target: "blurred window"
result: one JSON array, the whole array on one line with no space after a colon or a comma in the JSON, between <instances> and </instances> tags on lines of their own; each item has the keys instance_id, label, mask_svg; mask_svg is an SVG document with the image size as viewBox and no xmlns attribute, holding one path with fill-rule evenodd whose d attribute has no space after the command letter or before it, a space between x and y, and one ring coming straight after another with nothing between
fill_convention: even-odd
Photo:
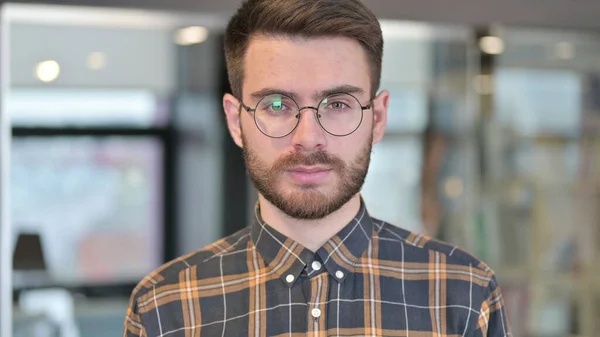
<instances>
[{"instance_id":1,"label":"blurred window","mask_svg":"<svg viewBox=\"0 0 600 337\"><path fill-rule=\"evenodd\" d=\"M76 89L38 88L12 88L9 93L7 101L7 109L10 113L12 126L34 127L105 126L149 127L164 124L166 117L159 105L159 100L152 92L145 90Z\"/></svg>"},{"instance_id":2,"label":"blurred window","mask_svg":"<svg viewBox=\"0 0 600 337\"><path fill-rule=\"evenodd\" d=\"M498 122L517 131L522 136L552 135L559 136L578 136L580 129L580 125L582 105L582 84L581 75L576 72L568 70L513 68L502 67L497 69L495 77L496 91L495 107Z\"/></svg>"},{"instance_id":3,"label":"blurred window","mask_svg":"<svg viewBox=\"0 0 600 337\"><path fill-rule=\"evenodd\" d=\"M69 285L135 282L162 263L162 214L163 146L159 140L150 138L88 137L60 137L54 138L26 137L13 139L12 148L11 193L12 214L15 236L19 233L40 233L48 270L52 282Z\"/></svg>"}]
</instances>

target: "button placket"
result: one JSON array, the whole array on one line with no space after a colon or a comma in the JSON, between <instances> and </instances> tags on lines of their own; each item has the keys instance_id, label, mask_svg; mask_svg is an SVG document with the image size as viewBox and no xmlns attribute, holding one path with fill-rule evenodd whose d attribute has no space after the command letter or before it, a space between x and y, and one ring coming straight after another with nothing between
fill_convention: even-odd
<instances>
[{"instance_id":1,"label":"button placket","mask_svg":"<svg viewBox=\"0 0 600 337\"><path fill-rule=\"evenodd\" d=\"M308 311L308 331L325 331L327 328L327 321L326 317L327 309L327 304L329 289L329 281L330 277L328 273L320 273L320 274L310 279L311 287L311 292L310 301L308 301L309 306Z\"/></svg>"}]
</instances>

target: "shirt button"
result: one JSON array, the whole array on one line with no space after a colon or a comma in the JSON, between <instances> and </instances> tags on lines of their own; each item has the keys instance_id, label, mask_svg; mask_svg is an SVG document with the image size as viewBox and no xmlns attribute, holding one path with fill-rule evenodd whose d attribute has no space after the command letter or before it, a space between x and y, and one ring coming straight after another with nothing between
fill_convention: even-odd
<instances>
[{"instance_id":1,"label":"shirt button","mask_svg":"<svg viewBox=\"0 0 600 337\"><path fill-rule=\"evenodd\" d=\"M313 261L312 264L312 269L316 271L320 270L322 266L320 262L318 261Z\"/></svg>"},{"instance_id":2,"label":"shirt button","mask_svg":"<svg viewBox=\"0 0 600 337\"><path fill-rule=\"evenodd\" d=\"M286 276L286 280L288 283L292 283L293 282L295 278L294 275L290 274Z\"/></svg>"},{"instance_id":3,"label":"shirt button","mask_svg":"<svg viewBox=\"0 0 600 337\"><path fill-rule=\"evenodd\" d=\"M321 314L321 310L317 308L313 308L311 313L314 318L319 318Z\"/></svg>"},{"instance_id":4,"label":"shirt button","mask_svg":"<svg viewBox=\"0 0 600 337\"><path fill-rule=\"evenodd\" d=\"M335 274L338 279L342 279L344 277L344 273L343 272L338 270Z\"/></svg>"}]
</instances>

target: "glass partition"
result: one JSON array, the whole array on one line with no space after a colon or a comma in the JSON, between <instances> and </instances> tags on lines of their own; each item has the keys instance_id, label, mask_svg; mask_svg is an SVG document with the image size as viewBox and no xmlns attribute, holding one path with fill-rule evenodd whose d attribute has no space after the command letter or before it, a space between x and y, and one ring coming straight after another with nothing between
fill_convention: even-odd
<instances>
[{"instance_id":1,"label":"glass partition","mask_svg":"<svg viewBox=\"0 0 600 337\"><path fill-rule=\"evenodd\" d=\"M219 219L206 212L207 207L219 212L215 188L209 185L219 181L220 163L216 156L205 166L207 147L219 151L212 140L220 135L205 107L191 100L182 108L182 97L197 80L215 78L215 63L203 58L202 66L183 73L181 65L189 49L206 49L197 46L210 39L211 29L222 24L219 17L145 10L18 4L7 4L4 26L11 28L3 36L2 47L10 47L10 52L2 55L2 130L12 130L11 145L2 138L2 198L10 197L12 218L9 222L2 208L2 225L13 231L9 238L2 237L2 255L15 269L1 275L12 279L15 301L7 304L14 309L14 336L50 335L69 336L104 336L121 334L129 294L141 279L188 246L180 247L176 238L180 224L197 223L198 210L209 222L204 226L220 227ZM202 198L216 201L199 208ZM183 185L190 187L177 195L178 187ZM196 238L194 243L205 242L210 238ZM54 311L59 311L64 319L57 320ZM10 176L4 171L10 161ZM212 102L212 95L200 103ZM179 181L183 171L186 181ZM194 133L199 129L212 131Z\"/></svg>"},{"instance_id":2,"label":"glass partition","mask_svg":"<svg viewBox=\"0 0 600 337\"><path fill-rule=\"evenodd\" d=\"M470 182L475 164L474 129L476 117L476 99L469 87L469 77L477 71L477 51L474 47L471 30L458 26L443 26L413 22L382 21L385 46L381 88L390 90L390 98L386 136L374 149L370 168L363 191L364 197L372 214L400 227L438 237L444 236L445 228L454 222L453 218L463 217L456 211L467 207L474 191ZM449 186L449 194L439 189L440 184ZM452 238L460 241L458 234ZM462 232L466 228L461 224Z\"/></svg>"},{"instance_id":3,"label":"glass partition","mask_svg":"<svg viewBox=\"0 0 600 337\"><path fill-rule=\"evenodd\" d=\"M69 137L43 138L33 137L16 137L12 145L11 204L15 242L19 235L30 233L40 234L46 267L51 284L65 285L135 283L162 263L162 192L164 149L160 140L147 137L132 139L117 137ZM15 287L20 288L39 284L29 273L21 274L15 269Z\"/></svg>"},{"instance_id":4,"label":"glass partition","mask_svg":"<svg viewBox=\"0 0 600 337\"><path fill-rule=\"evenodd\" d=\"M504 285L510 316L515 322L515 336L595 336L597 332L599 281L600 232L598 207L600 143L599 123L600 111L598 81L600 73L600 35L578 32L507 27L498 32L505 45L504 51L495 58L493 112L488 124L484 148L490 169L484 177L485 193L492 202L484 222L485 229L499 234L496 251L488 253Z\"/></svg>"},{"instance_id":5,"label":"glass partition","mask_svg":"<svg viewBox=\"0 0 600 337\"><path fill-rule=\"evenodd\" d=\"M15 288L27 288L33 285L84 286L134 284L164 262L164 232L166 201L164 184L172 97L175 90L176 45L172 40L173 29L159 25L152 27L119 24L119 10L106 13L101 10L78 11L74 17L91 19L89 23L46 19L36 21L35 13L68 17L72 7L12 5L8 9L10 24L10 88L6 96L6 112L9 116L13 133L10 189L13 233L13 245L17 246L24 235L37 235L46 281L36 280L28 270L15 270ZM15 265L22 265L18 259L32 258L15 254ZM103 17L103 22L93 21Z\"/></svg>"}]
</instances>

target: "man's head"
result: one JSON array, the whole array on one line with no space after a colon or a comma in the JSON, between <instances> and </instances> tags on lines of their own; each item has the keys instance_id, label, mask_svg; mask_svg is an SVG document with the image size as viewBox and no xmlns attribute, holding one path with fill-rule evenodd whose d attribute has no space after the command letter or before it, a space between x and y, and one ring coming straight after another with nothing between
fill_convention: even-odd
<instances>
[{"instance_id":1,"label":"man's head","mask_svg":"<svg viewBox=\"0 0 600 337\"><path fill-rule=\"evenodd\" d=\"M383 137L387 118L388 92L383 92L376 96L380 81L383 44L380 26L375 16L358 0L249 0L244 3L230 22L226 32L225 47L227 67L233 95L225 95L224 103L229 129L234 140L243 150L250 177L263 197L291 217L302 219L316 219L324 217L340 208L360 191L367 173L372 145Z\"/></svg>"}]
</instances>

